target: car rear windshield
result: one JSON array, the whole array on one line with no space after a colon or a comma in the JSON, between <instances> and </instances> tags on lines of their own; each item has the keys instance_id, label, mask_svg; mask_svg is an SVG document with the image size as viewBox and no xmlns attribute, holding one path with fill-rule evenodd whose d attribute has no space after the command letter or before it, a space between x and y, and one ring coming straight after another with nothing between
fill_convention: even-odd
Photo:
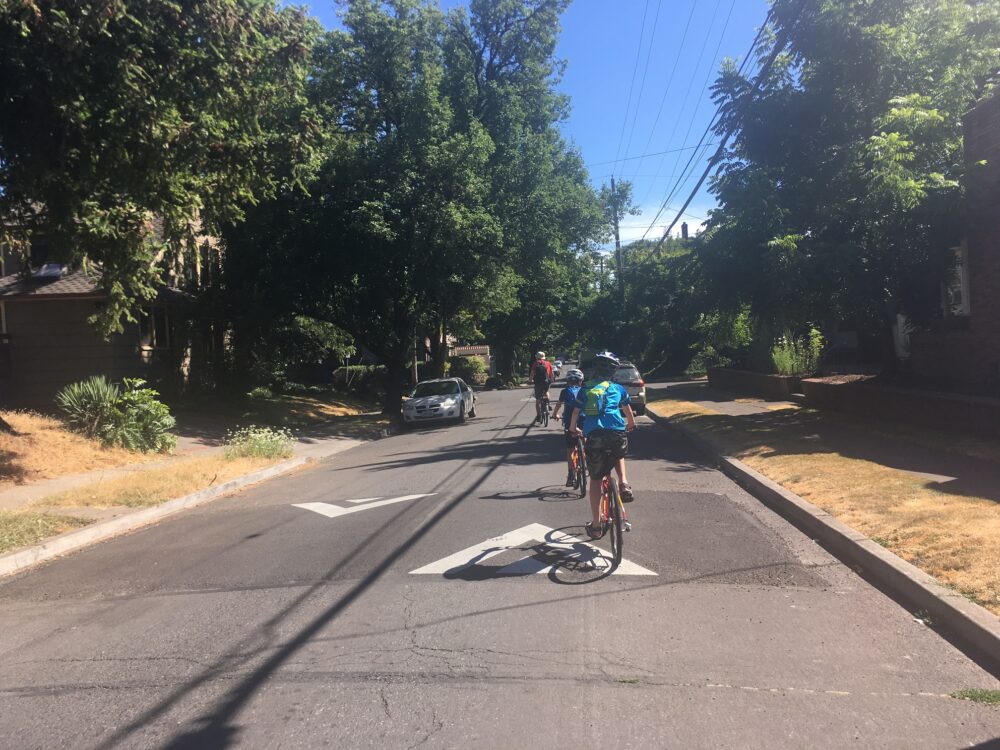
<instances>
[{"instance_id":1,"label":"car rear windshield","mask_svg":"<svg viewBox=\"0 0 1000 750\"><path fill-rule=\"evenodd\" d=\"M633 367L622 367L617 370L615 380L620 383L627 382L634 382L640 380L640 376L638 370Z\"/></svg>"},{"instance_id":2,"label":"car rear windshield","mask_svg":"<svg viewBox=\"0 0 1000 750\"><path fill-rule=\"evenodd\" d=\"M431 382L421 383L417 385L412 394L412 398L447 395L460 393L458 383L446 381L441 382Z\"/></svg>"}]
</instances>

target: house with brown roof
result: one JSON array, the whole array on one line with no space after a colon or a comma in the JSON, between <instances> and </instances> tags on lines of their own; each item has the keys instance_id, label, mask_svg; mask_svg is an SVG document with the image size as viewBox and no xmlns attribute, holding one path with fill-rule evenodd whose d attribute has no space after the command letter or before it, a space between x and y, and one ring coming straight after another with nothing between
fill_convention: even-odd
<instances>
[{"instance_id":1,"label":"house with brown roof","mask_svg":"<svg viewBox=\"0 0 1000 750\"><path fill-rule=\"evenodd\" d=\"M106 298L99 285L99 275L47 261L45 243L36 243L29 258L24 260L4 246L0 263L0 406L53 411L55 394L66 385L100 373L117 382L126 377L139 377L162 384L165 379L176 378L180 370L181 354L175 340L172 313L181 297L178 292L166 289L144 309L138 323L126 323L122 333L103 338L88 321Z\"/></svg>"}]
</instances>

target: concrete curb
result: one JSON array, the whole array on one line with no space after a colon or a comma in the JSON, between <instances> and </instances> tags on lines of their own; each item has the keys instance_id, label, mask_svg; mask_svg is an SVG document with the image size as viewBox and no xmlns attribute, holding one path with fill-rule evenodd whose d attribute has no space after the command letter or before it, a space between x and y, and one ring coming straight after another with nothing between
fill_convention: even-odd
<instances>
[{"instance_id":1,"label":"concrete curb","mask_svg":"<svg viewBox=\"0 0 1000 750\"><path fill-rule=\"evenodd\" d=\"M53 537L40 544L0 556L0 577L11 575L52 559L115 536L147 526L175 513L202 504L253 484L273 478L311 461L307 457L296 457L270 467L236 478L218 486L165 502L157 506L137 511L74 531Z\"/></svg>"},{"instance_id":2,"label":"concrete curb","mask_svg":"<svg viewBox=\"0 0 1000 750\"><path fill-rule=\"evenodd\" d=\"M1000 620L990 612L943 585L933 577L904 560L821 509L735 459L725 455L701 435L686 427L647 409L646 414L654 421L679 433L701 452L715 461L723 472L750 493L820 542L840 560L856 568L886 591L909 605L917 612L957 638L960 642L973 650L975 657L989 661L991 669L1000 668Z\"/></svg>"}]
</instances>

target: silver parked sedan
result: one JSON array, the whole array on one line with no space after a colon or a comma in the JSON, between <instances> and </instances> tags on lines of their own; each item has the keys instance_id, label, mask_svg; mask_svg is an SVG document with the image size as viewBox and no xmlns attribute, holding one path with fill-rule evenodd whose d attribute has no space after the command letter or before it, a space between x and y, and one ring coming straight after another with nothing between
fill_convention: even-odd
<instances>
[{"instance_id":1,"label":"silver parked sedan","mask_svg":"<svg viewBox=\"0 0 1000 750\"><path fill-rule=\"evenodd\" d=\"M628 393L632 404L633 412L637 415L645 414L646 407L646 394L645 383L636 367L630 362L622 361L615 375L614 381L623 386Z\"/></svg>"},{"instance_id":2,"label":"silver parked sedan","mask_svg":"<svg viewBox=\"0 0 1000 750\"><path fill-rule=\"evenodd\" d=\"M433 420L454 419L463 423L467 417L476 417L476 396L470 387L460 378L447 378L423 381L417 384L410 396L403 404L403 412L404 422L408 424Z\"/></svg>"}]
</instances>

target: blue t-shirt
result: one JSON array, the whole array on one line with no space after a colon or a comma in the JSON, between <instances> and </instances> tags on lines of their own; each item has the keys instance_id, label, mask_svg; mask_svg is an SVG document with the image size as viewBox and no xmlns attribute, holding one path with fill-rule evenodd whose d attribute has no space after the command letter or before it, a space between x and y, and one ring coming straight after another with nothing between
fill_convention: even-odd
<instances>
[{"instance_id":1,"label":"blue t-shirt","mask_svg":"<svg viewBox=\"0 0 1000 750\"><path fill-rule=\"evenodd\" d=\"M568 430L578 394L580 390L581 386L566 386L560 393L558 401L564 405L561 418L563 423L564 429Z\"/></svg>"},{"instance_id":2,"label":"blue t-shirt","mask_svg":"<svg viewBox=\"0 0 1000 750\"><path fill-rule=\"evenodd\" d=\"M598 429L622 431L626 430L626 422L620 410L623 406L630 404L630 398L627 392L621 385L608 381L592 381L584 384L578 393L575 405L582 413L577 422L582 428L585 436Z\"/></svg>"}]
</instances>

